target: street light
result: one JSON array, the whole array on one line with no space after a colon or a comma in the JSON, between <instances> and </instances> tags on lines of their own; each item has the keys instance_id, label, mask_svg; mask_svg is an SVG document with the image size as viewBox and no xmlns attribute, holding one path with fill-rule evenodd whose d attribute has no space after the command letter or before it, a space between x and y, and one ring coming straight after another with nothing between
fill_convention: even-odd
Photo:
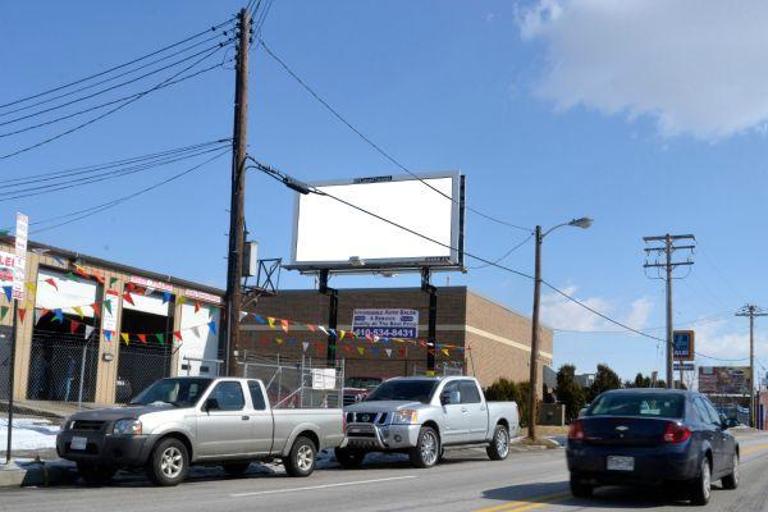
<instances>
[{"instance_id":1,"label":"street light","mask_svg":"<svg viewBox=\"0 0 768 512\"><path fill-rule=\"evenodd\" d=\"M539 323L539 310L541 286L541 248L544 238L553 231L561 227L567 226L587 229L592 225L593 219L586 217L582 217L555 226L542 233L541 225L537 225L535 229L535 269L531 343L529 405L529 439L536 440L536 430L537 402L536 398L538 385Z\"/></svg>"}]
</instances>

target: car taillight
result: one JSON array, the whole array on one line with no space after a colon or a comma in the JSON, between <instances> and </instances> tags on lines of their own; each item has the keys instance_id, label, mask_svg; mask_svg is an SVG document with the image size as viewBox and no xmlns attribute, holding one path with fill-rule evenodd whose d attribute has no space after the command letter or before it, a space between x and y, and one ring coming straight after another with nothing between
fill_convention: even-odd
<instances>
[{"instance_id":1,"label":"car taillight","mask_svg":"<svg viewBox=\"0 0 768 512\"><path fill-rule=\"evenodd\" d=\"M688 427L675 422L671 422L667 424L663 437L664 442L669 443L677 444L685 442L691 437L692 433Z\"/></svg>"},{"instance_id":2,"label":"car taillight","mask_svg":"<svg viewBox=\"0 0 768 512\"><path fill-rule=\"evenodd\" d=\"M576 420L570 425L568 434L568 438L572 440L584 440L585 435L582 422L580 420Z\"/></svg>"}]
</instances>

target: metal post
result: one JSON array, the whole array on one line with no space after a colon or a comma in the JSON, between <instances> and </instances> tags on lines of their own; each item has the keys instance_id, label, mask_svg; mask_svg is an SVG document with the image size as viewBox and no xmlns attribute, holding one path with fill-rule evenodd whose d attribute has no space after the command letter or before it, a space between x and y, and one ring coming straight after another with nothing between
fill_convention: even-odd
<instances>
[{"instance_id":1,"label":"metal post","mask_svg":"<svg viewBox=\"0 0 768 512\"><path fill-rule=\"evenodd\" d=\"M80 378L78 394L78 409L82 409L83 393L84 381L85 373L86 359L88 346L90 342L90 337L84 345L81 360Z\"/></svg>"},{"instance_id":2,"label":"metal post","mask_svg":"<svg viewBox=\"0 0 768 512\"><path fill-rule=\"evenodd\" d=\"M248 64L251 22L250 10L244 8L240 11L238 24L239 32L236 65L236 80L234 114L230 220L226 303L226 363L225 372L230 375L235 365L234 355L239 349L239 314L242 302L241 291L244 226L243 210L245 181L245 162L247 154L248 69Z\"/></svg>"},{"instance_id":3,"label":"metal post","mask_svg":"<svg viewBox=\"0 0 768 512\"><path fill-rule=\"evenodd\" d=\"M327 340L327 354L326 352L327 365L331 366L335 366L335 362L337 353L337 338L334 334L338 326L338 290L328 287L329 273L326 269L319 273L319 292L329 296L329 306L328 327L333 332L329 332Z\"/></svg>"},{"instance_id":4,"label":"metal post","mask_svg":"<svg viewBox=\"0 0 768 512\"><path fill-rule=\"evenodd\" d=\"M421 285L422 290L428 294L429 298L428 321L428 335L427 358L427 373L435 371L436 348L437 336L436 334L437 304L437 287L431 284L430 279L431 275L429 267L422 268L421 276L422 280Z\"/></svg>"},{"instance_id":5,"label":"metal post","mask_svg":"<svg viewBox=\"0 0 768 512\"><path fill-rule=\"evenodd\" d=\"M749 415L750 423L750 427L755 428L755 397L754 374L754 309L749 317L750 325L750 417Z\"/></svg>"},{"instance_id":6,"label":"metal post","mask_svg":"<svg viewBox=\"0 0 768 512\"><path fill-rule=\"evenodd\" d=\"M7 447L6 452L6 464L9 464L12 458L12 443L13 421L14 397L15 365L15 359L17 335L17 306L18 300L14 298L12 310L12 327L10 351L9 372L9 382L8 413Z\"/></svg>"},{"instance_id":7,"label":"metal post","mask_svg":"<svg viewBox=\"0 0 768 512\"><path fill-rule=\"evenodd\" d=\"M529 399L528 437L532 440L536 440L536 421L538 374L539 330L540 289L541 291L541 260L542 228L538 224L535 229L535 265L534 288L532 319L531 350L530 358Z\"/></svg>"}]
</instances>

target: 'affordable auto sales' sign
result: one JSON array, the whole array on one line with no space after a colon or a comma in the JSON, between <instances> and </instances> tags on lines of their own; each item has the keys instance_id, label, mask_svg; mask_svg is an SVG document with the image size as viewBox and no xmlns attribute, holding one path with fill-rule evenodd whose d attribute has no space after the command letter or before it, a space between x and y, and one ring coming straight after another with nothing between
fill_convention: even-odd
<instances>
[{"instance_id":1,"label":"'affordable auto sales' sign","mask_svg":"<svg viewBox=\"0 0 768 512\"><path fill-rule=\"evenodd\" d=\"M384 338L398 338L413 339L418 338L419 312L413 309L354 309L352 330L356 336L374 336Z\"/></svg>"}]
</instances>

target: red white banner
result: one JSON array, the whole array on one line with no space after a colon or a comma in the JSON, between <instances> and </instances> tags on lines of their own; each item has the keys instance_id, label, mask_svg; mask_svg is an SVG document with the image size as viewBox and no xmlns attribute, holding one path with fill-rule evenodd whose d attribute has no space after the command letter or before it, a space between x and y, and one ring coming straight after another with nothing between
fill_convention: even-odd
<instances>
[{"instance_id":1,"label":"red white banner","mask_svg":"<svg viewBox=\"0 0 768 512\"><path fill-rule=\"evenodd\" d=\"M16 220L15 245L14 278L13 283L13 298L23 302L25 296L26 260L28 233L28 225L29 223L28 216L17 211Z\"/></svg>"}]
</instances>

